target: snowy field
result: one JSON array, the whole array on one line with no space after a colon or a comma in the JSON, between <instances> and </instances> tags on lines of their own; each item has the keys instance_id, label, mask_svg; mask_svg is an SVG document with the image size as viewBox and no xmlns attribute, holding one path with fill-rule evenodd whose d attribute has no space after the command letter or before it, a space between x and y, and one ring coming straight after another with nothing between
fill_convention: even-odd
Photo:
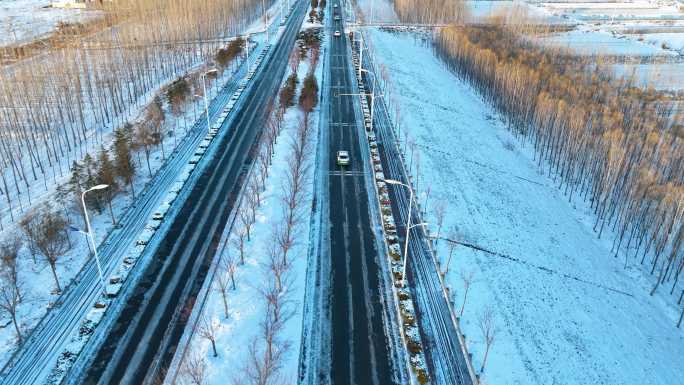
<instances>
[{"instance_id":1,"label":"snowy field","mask_svg":"<svg viewBox=\"0 0 684 385\"><path fill-rule=\"evenodd\" d=\"M684 55L684 26L681 27L683 32L679 33L649 33L637 34L637 39L651 45L656 46L662 47L663 45Z\"/></svg>"},{"instance_id":2,"label":"snowy field","mask_svg":"<svg viewBox=\"0 0 684 385\"><path fill-rule=\"evenodd\" d=\"M53 1L49 0L0 0L0 46L11 44L18 42L26 42L52 32L55 27L60 21L67 22L82 22L94 17L98 17L98 12L89 10L52 8L46 7Z\"/></svg>"},{"instance_id":3,"label":"snowy field","mask_svg":"<svg viewBox=\"0 0 684 385\"><path fill-rule=\"evenodd\" d=\"M582 54L596 54L646 56L663 56L680 57L684 55L684 4L676 1L656 0L637 0L633 1L559 2L539 3L529 2L531 9L541 10L549 15L579 24L577 30L553 35L542 38L543 44L572 48ZM642 85L648 83L658 89L673 89L678 90L684 88L684 79L677 74L684 73L684 64L679 60L673 60L664 67L658 64L652 65L650 69L643 66L636 72L640 77ZM630 73L633 68L620 68L616 66L615 73Z\"/></svg>"},{"instance_id":4,"label":"snowy field","mask_svg":"<svg viewBox=\"0 0 684 385\"><path fill-rule=\"evenodd\" d=\"M616 76L634 77L637 81L637 85L644 87L651 86L659 90L672 89L681 90L684 86L684 65L681 63L665 63L661 64L622 64L618 66L614 66ZM673 85L677 85L675 88Z\"/></svg>"},{"instance_id":5,"label":"snowy field","mask_svg":"<svg viewBox=\"0 0 684 385\"><path fill-rule=\"evenodd\" d=\"M494 1L485 0L481 1L477 0L470 0L466 2L468 7L468 11L471 18L475 20L482 19L494 15L506 15L514 11L524 10L528 16L540 20L557 23L562 22L567 22L541 7L535 6L522 1L502 0L492 0Z\"/></svg>"},{"instance_id":6,"label":"snowy field","mask_svg":"<svg viewBox=\"0 0 684 385\"><path fill-rule=\"evenodd\" d=\"M590 210L582 203L569 204L550 178L539 173L531 148L517 141L506 131L496 115L468 85L454 77L415 36L371 31L376 60L387 67L393 90L391 111L398 105L402 119L401 126L415 145L413 165L419 164L418 187L420 200L428 199L428 223L437 223L431 213L437 201L447 202L446 218L441 235L445 236L452 228L460 241L475 244L493 253L487 253L459 246L455 250L447 278L453 290L457 310L463 302L462 272L474 274L461 322L476 369L480 368L484 352L483 339L477 319L487 307L493 310L498 331L483 377L483 384L565 384L646 384L671 385L684 383L684 363L674 357L684 357L684 331L674 327L679 314L671 298L649 297L648 282L638 265L623 269L624 260L612 257L609 243L599 240L593 231ZM445 241L438 243L439 257L444 261L448 253Z\"/></svg>"},{"instance_id":7,"label":"snowy field","mask_svg":"<svg viewBox=\"0 0 684 385\"><path fill-rule=\"evenodd\" d=\"M658 89L668 89L679 90L684 88L684 78L678 74L684 73L684 65L681 59L684 53L684 3L675 1L655 0L611 1L562 1L558 2L518 1L468 1L470 16L475 20L481 20L489 16L496 15L524 14L542 23L574 25L573 30L540 35L534 38L545 46L572 50L582 55L617 55L622 56L672 58L661 60L658 64L642 65L636 72L642 85L649 84ZM623 68L618 64L614 68L616 74L631 74L634 66L628 65ZM660 65L664 60L665 66Z\"/></svg>"},{"instance_id":8,"label":"snowy field","mask_svg":"<svg viewBox=\"0 0 684 385\"><path fill-rule=\"evenodd\" d=\"M556 33L537 37L536 41L545 46L549 47L567 49L582 55L592 55L596 54L611 55L644 56L663 55L669 54L659 47L646 43L625 38L625 36L617 36L605 31L573 30L568 32Z\"/></svg>"}]
</instances>

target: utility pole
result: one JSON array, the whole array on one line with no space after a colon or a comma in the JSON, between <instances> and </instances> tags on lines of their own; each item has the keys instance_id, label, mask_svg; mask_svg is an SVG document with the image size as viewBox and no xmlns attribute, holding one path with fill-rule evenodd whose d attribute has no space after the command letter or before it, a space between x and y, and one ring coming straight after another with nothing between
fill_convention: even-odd
<instances>
[{"instance_id":1,"label":"utility pole","mask_svg":"<svg viewBox=\"0 0 684 385\"><path fill-rule=\"evenodd\" d=\"M264 21L264 25L266 33L266 40L267 44L270 40L269 37L269 32L268 19L268 15L265 6L265 0L262 0L262 8L263 12L262 16Z\"/></svg>"}]
</instances>

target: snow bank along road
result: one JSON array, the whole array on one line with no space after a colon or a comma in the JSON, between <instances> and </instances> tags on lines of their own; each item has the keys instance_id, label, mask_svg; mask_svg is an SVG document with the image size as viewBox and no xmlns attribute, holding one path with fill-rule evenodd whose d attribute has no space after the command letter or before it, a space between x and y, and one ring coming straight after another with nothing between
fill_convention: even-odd
<instances>
[{"instance_id":1,"label":"snow bank along road","mask_svg":"<svg viewBox=\"0 0 684 385\"><path fill-rule=\"evenodd\" d=\"M229 133L221 138L214 156L204 168L201 175L173 221L164 239L159 243L151 262L122 311L117 315L113 325L94 357L88 357L93 363L77 382L89 384L136 384L153 382L164 365L171 360L185 323L181 313L193 304L194 296L201 286L210 261L215 252L220 235L230 212L243 172L253 159L252 149L257 141L265 120L264 112L270 99L276 94L287 64L289 55L306 10L306 1L300 1L296 5L280 40L249 88L243 106L231 120Z\"/></svg>"},{"instance_id":2,"label":"snow bank along road","mask_svg":"<svg viewBox=\"0 0 684 385\"><path fill-rule=\"evenodd\" d=\"M354 104L358 97L345 95L356 92L352 80L348 42L342 21L334 21L332 30L328 30L331 41L328 59L330 71L324 90L327 94L329 122L326 128L329 141L327 150L329 155L327 182L328 196L327 221L330 225L322 227L321 231L330 231L326 236L331 242L321 248L320 253L330 255L330 306L327 314L329 334L330 341L321 343L321 355L329 355L330 366L320 368L319 378L322 382L339 385L358 384L372 384L376 385L396 383L396 371L401 368L394 368L391 348L392 344L385 321L386 308L379 258L370 217L369 198L363 166L363 156L358 130L362 129L358 122ZM336 153L340 150L350 151L351 164L342 168L336 164ZM336 29L342 32L338 38L331 35Z\"/></svg>"},{"instance_id":3,"label":"snow bank along road","mask_svg":"<svg viewBox=\"0 0 684 385\"><path fill-rule=\"evenodd\" d=\"M0 384L39 384L44 382L59 355L72 334L99 295L101 289L94 260L90 259L84 266L69 286L65 288L54 308L46 314L23 345L10 359L0 374ZM180 171L187 165L195 150L206 134L206 121L202 118L196 122L189 132L142 192L137 197L134 205L128 209L119 222L120 227L113 230L98 248L105 276L111 275L141 232L151 215L157 208L175 181ZM239 70L221 90L209 107L210 121L217 117L237 87L247 68L243 62ZM258 51L252 54L258 55Z\"/></svg>"},{"instance_id":4,"label":"snow bank along road","mask_svg":"<svg viewBox=\"0 0 684 385\"><path fill-rule=\"evenodd\" d=\"M408 252L409 258L407 273L410 288L416 301L418 318L430 374L434 383L452 385L460 384L465 385L472 384L465 358L460 345L457 332L439 281L438 274L422 227L418 226L411 229ZM374 128L377 134L379 152L386 177L410 185L397 145L385 104L382 100L374 105ZM398 219L397 227L401 235L405 238L410 195L404 186L389 185L394 218ZM418 208L413 204L411 223L423 223L418 213ZM367 72L362 72L364 81L369 90L373 89L372 79ZM369 59L369 55L364 54L364 68L373 68L373 64ZM383 93L378 88L377 93ZM368 104L372 103L369 97Z\"/></svg>"}]
</instances>

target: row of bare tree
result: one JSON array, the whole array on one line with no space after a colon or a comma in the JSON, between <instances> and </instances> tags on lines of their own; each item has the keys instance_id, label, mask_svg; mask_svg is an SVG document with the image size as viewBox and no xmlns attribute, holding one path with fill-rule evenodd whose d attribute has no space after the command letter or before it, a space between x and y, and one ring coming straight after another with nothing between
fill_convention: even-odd
<instances>
[{"instance_id":1,"label":"row of bare tree","mask_svg":"<svg viewBox=\"0 0 684 385\"><path fill-rule=\"evenodd\" d=\"M292 344L283 333L286 324L295 314L294 282L296 277L292 269L294 261L301 256L293 254L302 236L302 227L306 219L311 162L313 131L310 126L310 115L318 99L316 78L312 75L318 59L318 50L314 50L316 58L311 57L310 70L303 84L299 99L301 115L298 126L291 130L287 145L288 154L286 161L287 166L277 198L282 211L273 221L270 233L257 236L264 245L258 252L264 253L261 264L262 278L257 288L265 310L248 347L248 354L236 383L257 385L289 383L284 365ZM214 290L220 295L224 318L230 318L229 293L237 289L236 272L245 263L248 248L255 238L253 227L257 220L258 211L264 202L270 170L274 157L274 150L283 132L285 115L295 96L295 91L290 96L288 89L288 101L273 102L266 111L267 119L257 147L254 170L247 181L236 217L236 224L221 250L221 257L213 284ZM201 385L206 381L206 362L201 354L189 354L183 366L183 376L186 384ZM218 324L209 317L201 317L197 335L209 341L212 347L212 355L218 356L216 345ZM283 85L284 90L298 83L297 70L301 56L293 53L292 65L293 74Z\"/></svg>"},{"instance_id":2,"label":"row of bare tree","mask_svg":"<svg viewBox=\"0 0 684 385\"><path fill-rule=\"evenodd\" d=\"M105 3L105 19L99 31L83 35L66 44L4 67L0 71L0 190L0 209L11 214L24 211L33 198L68 173L70 164L103 145L103 136L111 127L121 127L132 112L144 105L157 89L183 76L201 63L211 60L215 52L247 26L262 11L262 2L253 0L151 0L133 1L125 0ZM230 46L215 58L219 64L226 63L237 50Z\"/></svg>"},{"instance_id":3,"label":"row of bare tree","mask_svg":"<svg viewBox=\"0 0 684 385\"><path fill-rule=\"evenodd\" d=\"M394 0L394 9L400 19L404 22L425 24L450 23L461 24L468 18L468 10L464 0Z\"/></svg>"},{"instance_id":4,"label":"row of bare tree","mask_svg":"<svg viewBox=\"0 0 684 385\"><path fill-rule=\"evenodd\" d=\"M594 228L600 238L607 228L615 235L613 245L615 256L622 252L626 266L632 260L647 266L654 279L651 295L662 285L667 284L669 293L678 295L680 304L684 295L680 280L684 264L684 141L684 118L675 111L676 102L667 93L636 87L631 79L615 79L588 60L570 59L559 51L539 48L509 29L494 24L489 27L452 27L441 30L435 41L436 52L457 74L475 86L488 101L502 111L512 132L534 144L540 168L546 168L571 202L578 197L589 201L596 216Z\"/></svg>"},{"instance_id":5,"label":"row of bare tree","mask_svg":"<svg viewBox=\"0 0 684 385\"><path fill-rule=\"evenodd\" d=\"M293 286L296 278L292 269L294 260L303 256L291 252L305 252L307 248L297 248L301 241L303 224L306 220L308 193L307 187L310 183L312 130L310 126L310 113L313 108L311 102L301 102L303 98L311 97L317 100L317 95L305 96L303 86L300 98L300 109L302 113L299 123L290 136L287 147L289 152L286 162L288 166L284 176L279 197L282 211L277 222L273 224L267 243L266 250L267 258L263 264L264 278L260 290L266 309L259 325L259 332L253 339L249 347L249 359L244 365L245 383L252 385L289 383L284 366L286 355L290 350L291 342L282 334L286 324L295 314L295 302ZM270 116L266 138L268 145L264 147L261 159L272 159L272 152L285 111L282 105Z\"/></svg>"}]
</instances>

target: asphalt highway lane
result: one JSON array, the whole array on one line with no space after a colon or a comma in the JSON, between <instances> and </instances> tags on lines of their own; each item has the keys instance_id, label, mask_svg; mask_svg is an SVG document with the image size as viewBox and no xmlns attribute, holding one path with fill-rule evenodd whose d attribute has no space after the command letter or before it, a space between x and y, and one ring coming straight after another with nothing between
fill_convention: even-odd
<instances>
[{"instance_id":1,"label":"asphalt highway lane","mask_svg":"<svg viewBox=\"0 0 684 385\"><path fill-rule=\"evenodd\" d=\"M342 95L358 93L353 87L348 39L341 21L333 21L333 29L341 31L341 37L331 36L329 88L324 91L332 93L328 123L329 139L329 227L331 275L330 301L331 337L331 383L337 385L378 385L393 384L393 369L389 349L390 344L385 326L380 273L378 258L383 258L376 249L369 205L375 203L370 201L365 185L362 148L357 130L364 130L358 125L353 104L358 96ZM351 162L349 166L337 166L336 153L341 150L349 151Z\"/></svg>"}]
</instances>

